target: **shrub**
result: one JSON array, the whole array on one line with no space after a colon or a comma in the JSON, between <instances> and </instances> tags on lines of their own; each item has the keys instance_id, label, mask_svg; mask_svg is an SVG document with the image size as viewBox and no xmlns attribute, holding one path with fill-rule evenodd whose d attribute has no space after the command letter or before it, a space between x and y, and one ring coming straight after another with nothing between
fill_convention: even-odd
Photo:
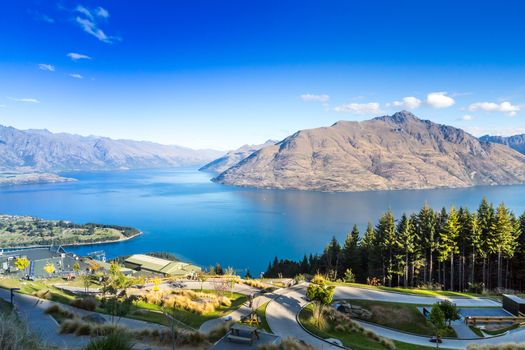
<instances>
[{"instance_id":1,"label":"shrub","mask_svg":"<svg viewBox=\"0 0 525 350\"><path fill-rule=\"evenodd\" d=\"M213 329L209 332L207 336L209 341L214 342L216 342L227 334L231 327L235 322L231 321L220 324L218 327L217 327Z\"/></svg>"},{"instance_id":2,"label":"shrub","mask_svg":"<svg viewBox=\"0 0 525 350\"><path fill-rule=\"evenodd\" d=\"M97 300L92 297L88 297L84 298L77 298L73 300L70 304L70 305L75 307L78 308L90 311L95 311L97 306Z\"/></svg>"},{"instance_id":3,"label":"shrub","mask_svg":"<svg viewBox=\"0 0 525 350\"><path fill-rule=\"evenodd\" d=\"M88 323L81 323L76 330L75 333L76 336L84 336L91 335L93 330L91 325Z\"/></svg>"},{"instance_id":4,"label":"shrub","mask_svg":"<svg viewBox=\"0 0 525 350\"><path fill-rule=\"evenodd\" d=\"M80 320L75 318L75 319L66 320L60 324L60 333L63 334L68 334L75 333L78 328L79 327L81 322Z\"/></svg>"},{"instance_id":5,"label":"shrub","mask_svg":"<svg viewBox=\"0 0 525 350\"><path fill-rule=\"evenodd\" d=\"M46 314L53 315L57 315L70 319L74 317L74 314L71 312L62 308L58 305L56 304L52 304L54 305L49 306L45 311Z\"/></svg>"},{"instance_id":6,"label":"shrub","mask_svg":"<svg viewBox=\"0 0 525 350\"><path fill-rule=\"evenodd\" d=\"M114 332L100 339L95 339L90 342L83 350L132 350L134 345L131 341L129 335L123 332Z\"/></svg>"}]
</instances>

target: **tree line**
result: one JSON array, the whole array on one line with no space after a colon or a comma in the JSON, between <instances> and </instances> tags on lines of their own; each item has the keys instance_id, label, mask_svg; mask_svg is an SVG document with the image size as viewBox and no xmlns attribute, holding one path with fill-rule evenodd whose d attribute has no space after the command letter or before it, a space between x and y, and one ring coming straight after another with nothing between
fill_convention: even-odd
<instances>
[{"instance_id":1,"label":"tree line","mask_svg":"<svg viewBox=\"0 0 525 350\"><path fill-rule=\"evenodd\" d=\"M391 286L438 288L457 291L468 291L479 292L485 289L508 289L523 290L522 281L525 277L525 213L518 217L502 203L496 207L484 197L477 210L471 211L465 207L445 209L436 212L426 204L416 213L410 215L404 214L397 220L390 210L382 215L375 226L370 222L362 236L356 224L341 245L334 236L321 254L306 256L300 261L274 259L269 265L265 277L293 277L299 274L313 274L320 273L335 281L342 280Z\"/></svg>"}]
</instances>

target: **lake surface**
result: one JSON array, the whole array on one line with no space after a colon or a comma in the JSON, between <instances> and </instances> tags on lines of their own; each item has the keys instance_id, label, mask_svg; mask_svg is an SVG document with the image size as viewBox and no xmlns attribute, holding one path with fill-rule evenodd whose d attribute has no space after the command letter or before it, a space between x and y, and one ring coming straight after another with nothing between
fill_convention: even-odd
<instances>
[{"instance_id":1,"label":"lake surface","mask_svg":"<svg viewBox=\"0 0 525 350\"><path fill-rule=\"evenodd\" d=\"M320 252L333 234L342 241L355 222L362 230L369 220L375 221L381 213L391 208L396 215L418 211L425 202L437 209L454 205L476 209L483 196L496 204L503 201L519 215L525 210L525 185L451 189L367 192L355 193L330 193L252 189L229 187L210 182L211 175L192 169L171 169L112 172L68 173L62 175L78 178L79 182L8 187L0 188L0 213L37 216L47 219L61 219L82 223L91 222L134 226L145 233L138 238L122 243L69 248L80 254L103 249L109 257L154 251L169 251L184 259L205 267L219 262L224 266L232 266L239 270L248 269L254 274L264 271L274 256L297 259L308 253Z\"/></svg>"}]
</instances>

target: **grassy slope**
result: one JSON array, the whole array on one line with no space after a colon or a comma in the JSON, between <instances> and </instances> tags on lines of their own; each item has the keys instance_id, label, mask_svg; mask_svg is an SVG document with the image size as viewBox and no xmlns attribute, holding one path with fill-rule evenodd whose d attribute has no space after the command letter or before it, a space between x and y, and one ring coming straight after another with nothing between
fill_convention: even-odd
<instances>
[{"instance_id":1,"label":"grassy slope","mask_svg":"<svg viewBox=\"0 0 525 350\"><path fill-rule=\"evenodd\" d=\"M379 290L393 292L423 296L436 297L443 296L459 298L472 298L483 297L483 295L471 293L433 290L412 288L391 287L383 286L373 286L365 284L354 283L334 282L330 282L330 284L340 286L347 286L366 289Z\"/></svg>"},{"instance_id":2,"label":"grassy slope","mask_svg":"<svg viewBox=\"0 0 525 350\"><path fill-rule=\"evenodd\" d=\"M180 309L176 309L173 314L177 320L193 328L198 328L205 322L211 319L222 317L237 309L246 302L247 297L241 294L233 293L232 297L232 305L229 307L222 306L215 310L214 312L202 315ZM132 314L128 317L137 318L147 321L164 324L167 324L167 319L161 314L157 313L163 309L160 306L142 301L135 302L136 310L139 309L157 311L157 312L146 313L142 315L134 315ZM210 293L214 293L214 291L208 291L204 290L203 292ZM230 297L229 292L226 296Z\"/></svg>"},{"instance_id":3,"label":"grassy slope","mask_svg":"<svg viewBox=\"0 0 525 350\"><path fill-rule=\"evenodd\" d=\"M312 318L312 311L311 306L308 306L302 310L299 315L299 320L306 329L312 333L322 338L335 338L341 340L344 345L354 350L387 350L383 345L357 332L339 332L334 329L335 325L329 324L322 330L318 328ZM411 344L396 341L396 350L428 350L436 348L434 347L423 347Z\"/></svg>"},{"instance_id":4,"label":"grassy slope","mask_svg":"<svg viewBox=\"0 0 525 350\"><path fill-rule=\"evenodd\" d=\"M36 292L48 290L47 299L64 304L68 304L75 299L74 295L64 292L41 281L28 281L24 282L14 279L0 279L0 288L8 289L11 288L21 288L19 292L28 295L35 295ZM231 307L219 307L215 312L203 315L196 314L182 309L175 310L175 317L181 322L193 328L197 328L206 321L215 318L221 317L239 308L242 304L246 302L247 297L241 294L233 293ZM160 306L140 301L135 303L130 312L126 317L166 325L170 324L163 314L158 312L162 310ZM97 306L97 312L108 314L107 311ZM208 291L204 290L205 293L215 293L215 291ZM60 279L51 279L52 283L56 282ZM228 292L226 296L231 297Z\"/></svg>"},{"instance_id":5,"label":"grassy slope","mask_svg":"<svg viewBox=\"0 0 525 350\"><path fill-rule=\"evenodd\" d=\"M433 331L426 319L417 308L418 305L398 303L361 300L350 300L349 303L354 305L358 305L368 310L372 311L372 318L369 320L365 320L379 325L407 332L428 336L433 336ZM448 329L446 336L451 337L455 337L456 335L453 329Z\"/></svg>"}]
</instances>

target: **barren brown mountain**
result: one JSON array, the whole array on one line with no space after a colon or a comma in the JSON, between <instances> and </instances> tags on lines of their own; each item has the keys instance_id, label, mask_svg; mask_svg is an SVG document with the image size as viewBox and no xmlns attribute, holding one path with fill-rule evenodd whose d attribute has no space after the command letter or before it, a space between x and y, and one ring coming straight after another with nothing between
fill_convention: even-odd
<instances>
[{"instance_id":1,"label":"barren brown mountain","mask_svg":"<svg viewBox=\"0 0 525 350\"><path fill-rule=\"evenodd\" d=\"M466 187L480 185L516 184L525 182L525 156L503 145L480 141L475 137L460 129L419 119L409 112L403 111L390 116L384 116L361 122L340 121L329 127L299 131L276 144L259 150L218 176L215 181L226 184L267 188L331 191L352 191L437 188L442 187Z\"/></svg>"}]
</instances>

